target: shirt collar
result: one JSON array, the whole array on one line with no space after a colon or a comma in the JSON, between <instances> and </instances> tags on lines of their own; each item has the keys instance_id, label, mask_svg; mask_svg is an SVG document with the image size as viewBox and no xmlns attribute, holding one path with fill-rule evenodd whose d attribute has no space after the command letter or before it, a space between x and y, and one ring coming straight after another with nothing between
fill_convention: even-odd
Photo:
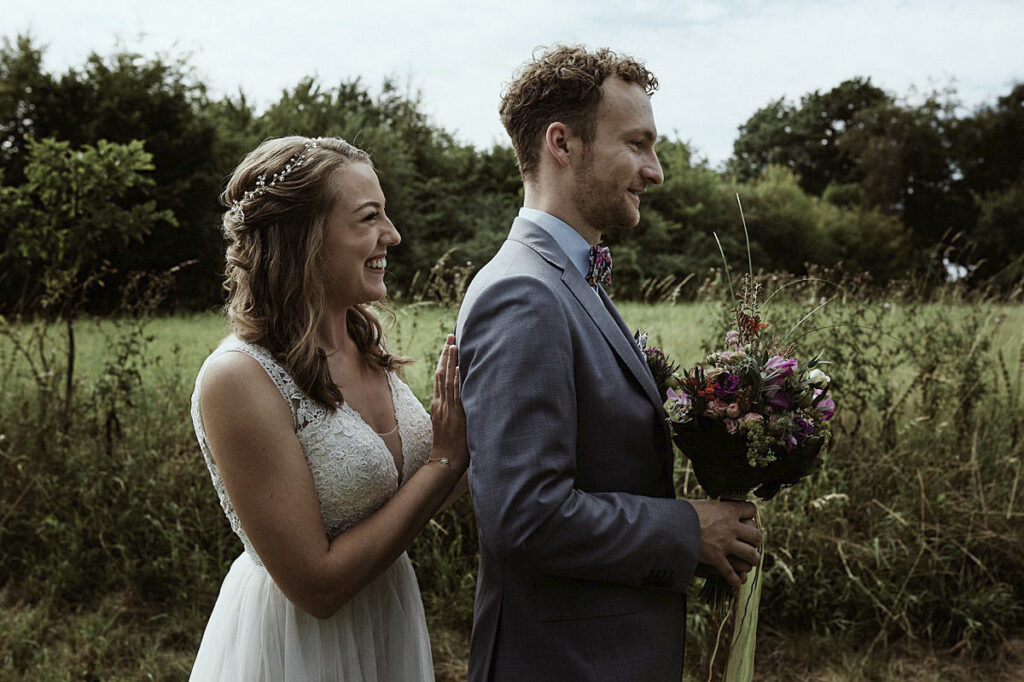
<instances>
[{"instance_id":1,"label":"shirt collar","mask_svg":"<svg viewBox=\"0 0 1024 682\"><path fill-rule=\"evenodd\" d=\"M530 208L522 207L519 211L519 216L536 224L547 232L578 270L585 277L589 271L590 245L583 236L570 225L546 212Z\"/></svg>"}]
</instances>

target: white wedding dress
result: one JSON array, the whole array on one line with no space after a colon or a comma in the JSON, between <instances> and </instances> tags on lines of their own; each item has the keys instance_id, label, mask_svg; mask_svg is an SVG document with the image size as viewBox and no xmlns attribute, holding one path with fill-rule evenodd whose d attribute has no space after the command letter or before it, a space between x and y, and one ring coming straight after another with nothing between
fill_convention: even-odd
<instances>
[{"instance_id":1,"label":"white wedding dress","mask_svg":"<svg viewBox=\"0 0 1024 682\"><path fill-rule=\"evenodd\" d=\"M285 597L268 574L240 524L210 451L201 418L199 398L204 371L210 359L226 352L244 352L258 361L275 383L291 410L296 432L310 468L318 496L326 535L332 539L380 508L429 457L433 437L429 417L406 384L389 372L389 383L402 445L403 471L399 478L394 458L383 441L347 403L333 413L316 404L301 391L286 370L266 350L230 336L209 357L198 375L190 409L196 434L223 510L245 550L233 563L225 579L205 631L190 679L199 682L235 680L242 682L426 681L434 679L429 641L420 593L411 562L404 552L395 563L328 619L320 620L297 608Z\"/></svg>"}]
</instances>

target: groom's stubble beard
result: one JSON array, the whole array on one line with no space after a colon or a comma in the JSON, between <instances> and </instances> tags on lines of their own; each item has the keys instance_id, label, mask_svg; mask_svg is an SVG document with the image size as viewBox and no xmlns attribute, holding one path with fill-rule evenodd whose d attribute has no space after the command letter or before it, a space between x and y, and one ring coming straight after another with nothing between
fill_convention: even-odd
<instances>
[{"instance_id":1,"label":"groom's stubble beard","mask_svg":"<svg viewBox=\"0 0 1024 682\"><path fill-rule=\"evenodd\" d=\"M574 169L575 177L572 198L578 212L590 226L603 234L609 231L635 228L639 221L639 209L627 201L624 187L619 187L614 178L600 177L590 144L583 146L582 162Z\"/></svg>"}]
</instances>

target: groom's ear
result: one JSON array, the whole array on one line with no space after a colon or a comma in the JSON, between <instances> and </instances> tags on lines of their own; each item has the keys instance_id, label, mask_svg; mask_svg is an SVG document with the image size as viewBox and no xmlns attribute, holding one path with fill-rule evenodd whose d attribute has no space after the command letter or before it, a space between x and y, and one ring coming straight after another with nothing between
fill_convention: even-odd
<instances>
[{"instance_id":1,"label":"groom's ear","mask_svg":"<svg viewBox=\"0 0 1024 682\"><path fill-rule=\"evenodd\" d=\"M544 144L544 151L548 154L562 167L570 166L572 150L576 145L576 139L571 130L566 124L557 121L550 124L545 133Z\"/></svg>"}]
</instances>

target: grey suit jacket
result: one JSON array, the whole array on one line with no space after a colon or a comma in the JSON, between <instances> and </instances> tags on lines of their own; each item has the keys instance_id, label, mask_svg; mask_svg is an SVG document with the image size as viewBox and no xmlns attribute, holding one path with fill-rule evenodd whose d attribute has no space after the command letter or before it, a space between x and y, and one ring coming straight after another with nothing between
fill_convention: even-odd
<instances>
[{"instance_id":1,"label":"grey suit jacket","mask_svg":"<svg viewBox=\"0 0 1024 682\"><path fill-rule=\"evenodd\" d=\"M573 682L580 680L680 680L682 668L685 620L685 591L698 562L700 538L697 516L690 503L675 499L672 478L673 459L662 403L643 357L604 291L597 296L548 233L530 221L518 217L504 246L471 282L457 321L457 339L470 453L470 482L479 531L480 559L469 667L469 680L515 680Z\"/></svg>"}]
</instances>

